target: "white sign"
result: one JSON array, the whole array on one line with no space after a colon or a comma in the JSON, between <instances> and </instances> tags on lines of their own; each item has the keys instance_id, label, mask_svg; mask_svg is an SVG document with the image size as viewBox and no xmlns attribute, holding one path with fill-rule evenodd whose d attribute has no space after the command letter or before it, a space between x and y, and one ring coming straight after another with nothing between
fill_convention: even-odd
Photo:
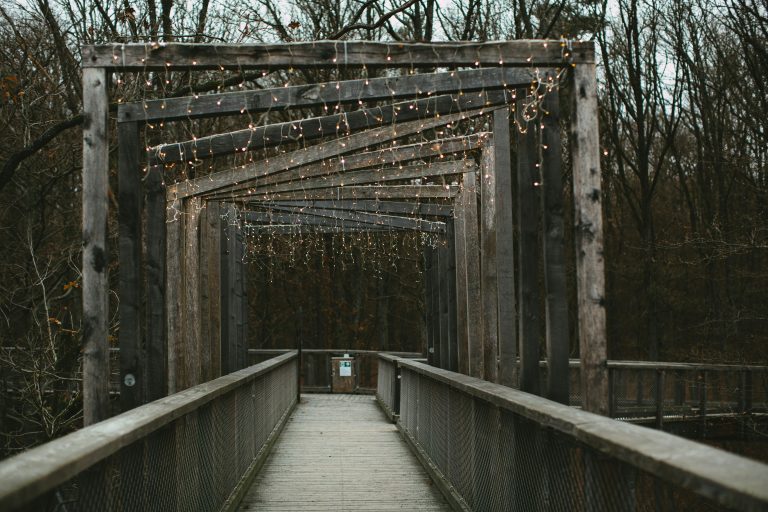
<instances>
[{"instance_id":1,"label":"white sign","mask_svg":"<svg viewBox=\"0 0 768 512\"><path fill-rule=\"evenodd\" d=\"M339 361L339 377L351 377L352 375L351 361Z\"/></svg>"}]
</instances>

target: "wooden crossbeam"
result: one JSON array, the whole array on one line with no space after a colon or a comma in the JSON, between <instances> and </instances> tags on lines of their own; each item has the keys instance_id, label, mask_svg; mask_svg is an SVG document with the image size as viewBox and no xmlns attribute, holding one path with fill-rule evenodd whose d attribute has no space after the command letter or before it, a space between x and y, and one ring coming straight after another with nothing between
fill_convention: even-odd
<instances>
[{"instance_id":1,"label":"wooden crossbeam","mask_svg":"<svg viewBox=\"0 0 768 512\"><path fill-rule=\"evenodd\" d=\"M108 69L141 71L146 70L246 69L261 68L272 69L298 67L318 68L367 67L439 67L556 66L569 63L594 62L594 44L591 40L578 42L551 40L515 40L515 41L428 43L400 43L357 41L324 41L270 44L226 45L152 42L143 44L104 44L83 46L82 63L83 68L103 67Z\"/></svg>"},{"instance_id":2,"label":"wooden crossbeam","mask_svg":"<svg viewBox=\"0 0 768 512\"><path fill-rule=\"evenodd\" d=\"M237 115L246 112L253 114L272 110L342 105L363 101L396 100L400 99L426 97L459 92L467 93L479 91L523 87L535 81L547 71L515 68L487 68L438 73L428 73L299 85L295 86L159 99L125 103L118 106L118 122L147 122L184 120Z\"/></svg>"},{"instance_id":3,"label":"wooden crossbeam","mask_svg":"<svg viewBox=\"0 0 768 512\"><path fill-rule=\"evenodd\" d=\"M459 121L474 116L484 114L484 108L476 110L451 114L424 120L411 121L400 125L390 125L345 137L331 140L327 142L240 167L227 170L172 185L167 188L167 196L169 200L203 194L234 185L242 184L257 178L275 174L326 159L374 146L381 143Z\"/></svg>"},{"instance_id":4,"label":"wooden crossbeam","mask_svg":"<svg viewBox=\"0 0 768 512\"><path fill-rule=\"evenodd\" d=\"M401 185L399 186L360 186L340 187L333 189L322 189L307 191L284 192L266 195L262 197L255 197L233 198L234 201L241 202L245 204L263 201L304 200L345 200L368 199L372 200L381 199L414 199L437 198L452 198L456 196L459 186L427 185Z\"/></svg>"},{"instance_id":5,"label":"wooden crossbeam","mask_svg":"<svg viewBox=\"0 0 768 512\"><path fill-rule=\"evenodd\" d=\"M252 227L284 226L289 226L294 228L311 227L328 227L339 228L343 230L350 229L397 229L389 226L377 225L366 221L356 220L338 219L299 214L271 212L243 211L241 215L245 222Z\"/></svg>"},{"instance_id":6,"label":"wooden crossbeam","mask_svg":"<svg viewBox=\"0 0 768 512\"><path fill-rule=\"evenodd\" d=\"M511 94L504 91L490 91L458 96L446 95L397 103L390 105L294 121L290 121L261 126L174 143L160 145L150 150L150 162L170 163L184 161L192 162L217 156L248 152L287 143L312 140L333 136L343 136L366 129L485 107L491 107L506 104L511 98Z\"/></svg>"},{"instance_id":7,"label":"wooden crossbeam","mask_svg":"<svg viewBox=\"0 0 768 512\"><path fill-rule=\"evenodd\" d=\"M341 224L325 226L305 224L268 224L260 225L256 224L250 225L246 224L245 228L250 232L262 233L268 233L271 235L288 235L313 234L332 234L368 232L390 232L397 231L404 232L403 230L360 223L357 227L348 222L341 222Z\"/></svg>"},{"instance_id":8,"label":"wooden crossbeam","mask_svg":"<svg viewBox=\"0 0 768 512\"><path fill-rule=\"evenodd\" d=\"M237 185L223 189L219 194L228 197L249 189L277 183L283 183L306 178L329 175L343 170L347 171L385 165L394 165L414 160L440 158L455 153L463 153L483 146L490 136L487 132L481 132L472 135L445 139L437 139L404 146L392 146L378 150L331 158L283 172L258 178L245 185Z\"/></svg>"},{"instance_id":9,"label":"wooden crossbeam","mask_svg":"<svg viewBox=\"0 0 768 512\"><path fill-rule=\"evenodd\" d=\"M291 207L271 206L270 209L284 212L295 217L281 218L279 213L269 212L247 212L245 216L247 220L257 219L262 222L271 222L271 217L278 218L278 222L288 222L292 220L296 222L309 217L325 218L332 220L344 220L368 223L377 226L384 226L396 228L438 233L445 233L445 222L428 221L416 218L343 210L320 209L308 207Z\"/></svg>"},{"instance_id":10,"label":"wooden crossbeam","mask_svg":"<svg viewBox=\"0 0 768 512\"><path fill-rule=\"evenodd\" d=\"M264 207L269 207L273 205L282 206L323 208L398 214L409 215L438 216L452 216L453 212L453 206L447 204L412 202L364 200L352 200L330 201L316 200L318 201L289 201L262 203L259 204Z\"/></svg>"},{"instance_id":11,"label":"wooden crossbeam","mask_svg":"<svg viewBox=\"0 0 768 512\"><path fill-rule=\"evenodd\" d=\"M297 180L276 185L258 186L251 188L250 192L254 194L269 194L280 192L297 191L339 187L354 185L361 185L408 179L420 179L424 177L431 177L451 175L465 172L467 167L471 167L472 163L460 160L442 161L426 165L425 164L391 168L385 168L348 172L339 172L330 176L324 176L302 180Z\"/></svg>"}]
</instances>

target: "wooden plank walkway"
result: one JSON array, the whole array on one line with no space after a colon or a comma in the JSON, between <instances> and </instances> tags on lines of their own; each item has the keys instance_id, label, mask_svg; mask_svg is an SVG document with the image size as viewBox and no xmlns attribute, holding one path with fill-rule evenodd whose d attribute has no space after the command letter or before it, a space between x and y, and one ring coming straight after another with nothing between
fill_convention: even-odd
<instances>
[{"instance_id":1,"label":"wooden plank walkway","mask_svg":"<svg viewBox=\"0 0 768 512\"><path fill-rule=\"evenodd\" d=\"M278 511L385 511L401 510L444 511L451 510L418 461L405 444L395 426L388 421L371 396L357 395L314 395L304 395L242 503L241 510Z\"/></svg>"}]
</instances>

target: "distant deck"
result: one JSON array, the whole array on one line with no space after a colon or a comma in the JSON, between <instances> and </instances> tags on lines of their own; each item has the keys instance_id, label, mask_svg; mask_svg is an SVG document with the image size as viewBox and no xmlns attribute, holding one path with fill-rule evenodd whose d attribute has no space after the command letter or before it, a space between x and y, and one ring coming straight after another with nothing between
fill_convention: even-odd
<instances>
[{"instance_id":1,"label":"distant deck","mask_svg":"<svg viewBox=\"0 0 768 512\"><path fill-rule=\"evenodd\" d=\"M418 461L408 448L394 425L388 422L371 395L304 395L242 503L240 510L281 511L384 511L402 510L445 511L451 510Z\"/></svg>"}]
</instances>

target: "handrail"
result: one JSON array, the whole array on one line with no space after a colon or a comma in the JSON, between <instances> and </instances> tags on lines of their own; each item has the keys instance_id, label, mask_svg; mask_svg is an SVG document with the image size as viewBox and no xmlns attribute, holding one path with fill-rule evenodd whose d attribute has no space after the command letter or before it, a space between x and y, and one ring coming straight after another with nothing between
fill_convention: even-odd
<instances>
[{"instance_id":1,"label":"handrail","mask_svg":"<svg viewBox=\"0 0 768 512\"><path fill-rule=\"evenodd\" d=\"M13 509L58 486L137 440L165 426L188 413L235 389L296 359L296 352L291 352L160 399L64 436L0 462L0 509L5 510Z\"/></svg>"},{"instance_id":2,"label":"handrail","mask_svg":"<svg viewBox=\"0 0 768 512\"><path fill-rule=\"evenodd\" d=\"M495 406L526 418L541 426L555 430L600 452L675 485L727 506L745 510L764 510L768 505L768 466L721 450L662 432L622 422L569 407L514 389L400 358L398 366L426 376Z\"/></svg>"}]
</instances>

